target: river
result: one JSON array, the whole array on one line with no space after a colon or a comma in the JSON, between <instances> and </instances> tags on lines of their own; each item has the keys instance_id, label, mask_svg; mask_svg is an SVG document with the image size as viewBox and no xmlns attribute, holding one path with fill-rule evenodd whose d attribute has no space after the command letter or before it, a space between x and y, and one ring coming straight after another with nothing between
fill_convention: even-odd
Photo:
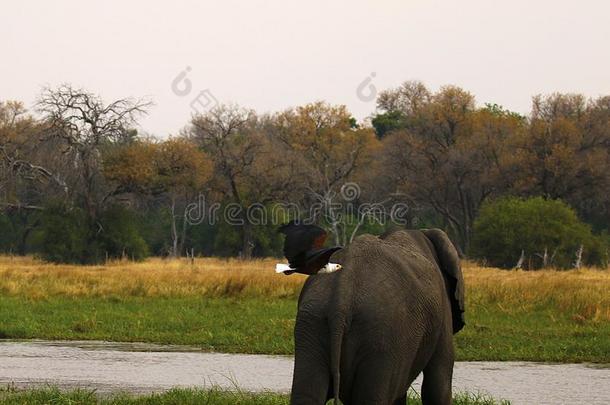
<instances>
[{"instance_id":1,"label":"river","mask_svg":"<svg viewBox=\"0 0 610 405\"><path fill-rule=\"evenodd\" d=\"M0 341L0 384L12 383L18 387L53 385L66 389L78 387L94 389L103 394L121 390L136 393L145 393L165 390L175 387L209 387L213 385L255 391L269 390L288 393L291 384L293 360L290 356L279 356L206 353L187 347L131 343L42 341ZM462 391L486 393L498 399L508 399L513 404L610 404L610 368L598 365L578 364L546 364L526 362L457 362L454 371L454 392ZM418 392L421 381L421 375L414 385Z\"/></svg>"}]
</instances>

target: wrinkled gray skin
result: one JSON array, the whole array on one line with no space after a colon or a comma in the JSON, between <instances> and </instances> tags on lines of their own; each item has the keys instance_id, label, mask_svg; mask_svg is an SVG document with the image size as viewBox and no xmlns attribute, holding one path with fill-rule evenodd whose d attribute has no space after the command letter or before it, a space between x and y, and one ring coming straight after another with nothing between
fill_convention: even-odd
<instances>
[{"instance_id":1,"label":"wrinkled gray skin","mask_svg":"<svg viewBox=\"0 0 610 405\"><path fill-rule=\"evenodd\" d=\"M423 371L422 399L424 404L450 404L452 374L454 361L453 332L462 328L463 294L463 283L457 252L443 231L437 230L397 231L380 237L365 235L356 238L349 247L334 254L330 261L342 264L343 268L335 273L313 275L308 278L300 295L295 330L295 365L291 399L292 405L320 405L337 395L345 405L374 404L384 405L405 404L407 390L418 374ZM452 303L454 307L456 327L452 326Z\"/></svg>"}]
</instances>

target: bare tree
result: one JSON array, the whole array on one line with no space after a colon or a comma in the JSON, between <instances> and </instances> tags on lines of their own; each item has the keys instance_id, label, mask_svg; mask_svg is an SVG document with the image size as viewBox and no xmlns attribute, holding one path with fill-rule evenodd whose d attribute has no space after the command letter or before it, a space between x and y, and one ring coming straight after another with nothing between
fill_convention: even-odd
<instances>
[{"instance_id":1,"label":"bare tree","mask_svg":"<svg viewBox=\"0 0 610 405\"><path fill-rule=\"evenodd\" d=\"M152 103L146 100L120 99L105 105L100 97L87 91L65 84L55 89L48 88L44 89L37 103L37 109L43 116L45 139L56 139L62 141L64 158L71 163L76 180L75 191L82 199L90 226L94 226L98 216L101 203L105 200L101 170L101 150L107 145L126 141L132 137L134 133L131 129L136 125L138 117L146 113Z\"/></svg>"},{"instance_id":2,"label":"bare tree","mask_svg":"<svg viewBox=\"0 0 610 405\"><path fill-rule=\"evenodd\" d=\"M56 151L53 144L47 144L40 139L41 124L28 113L21 102L0 102L0 211L5 209L20 210L41 210L40 204L41 196L49 194L49 187L65 192L66 185L59 174L49 162L53 160L52 156Z\"/></svg>"}]
</instances>

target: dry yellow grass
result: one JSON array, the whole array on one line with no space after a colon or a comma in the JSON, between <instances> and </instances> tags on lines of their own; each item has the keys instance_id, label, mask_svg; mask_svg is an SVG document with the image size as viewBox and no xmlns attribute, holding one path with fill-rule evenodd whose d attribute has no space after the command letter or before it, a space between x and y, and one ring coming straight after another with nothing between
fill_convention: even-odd
<instances>
[{"instance_id":1,"label":"dry yellow grass","mask_svg":"<svg viewBox=\"0 0 610 405\"><path fill-rule=\"evenodd\" d=\"M183 259L169 260L154 258L141 262L117 261L95 266L59 265L51 264L25 257L0 257L0 294L25 296L35 299L43 299L50 296L95 297L120 296L162 297L203 296L254 296L283 297L297 295L304 280L305 276L295 275L289 277L275 274L274 269L277 259L265 259L246 261L234 259L197 258L192 265L190 260Z\"/></svg>"},{"instance_id":2,"label":"dry yellow grass","mask_svg":"<svg viewBox=\"0 0 610 405\"><path fill-rule=\"evenodd\" d=\"M188 260L167 260L154 258L138 263L126 261L118 261L96 266L54 265L26 257L0 257L0 295L23 296L33 299L44 299L55 296L84 297L183 297L190 296L265 297L276 298L297 296L305 277L300 275L286 276L275 274L274 269L277 259L264 259L248 261L234 259L198 258L192 263ZM610 321L610 270L584 269L577 271L555 271L549 270L532 272L512 271L481 267L465 262L464 269L467 291L468 305L477 306L495 305L508 312L547 306L558 308L574 317L575 322L581 320Z\"/></svg>"},{"instance_id":3,"label":"dry yellow grass","mask_svg":"<svg viewBox=\"0 0 610 405\"><path fill-rule=\"evenodd\" d=\"M492 268L479 267L473 264L466 263L464 270L468 301L471 305L496 305L506 312L510 312L524 310L528 311L533 309L547 306L557 308L573 317L575 321L593 320L598 321L610 321L610 271L603 269L586 268L578 270L563 271L557 270L523 271L510 271Z\"/></svg>"}]
</instances>

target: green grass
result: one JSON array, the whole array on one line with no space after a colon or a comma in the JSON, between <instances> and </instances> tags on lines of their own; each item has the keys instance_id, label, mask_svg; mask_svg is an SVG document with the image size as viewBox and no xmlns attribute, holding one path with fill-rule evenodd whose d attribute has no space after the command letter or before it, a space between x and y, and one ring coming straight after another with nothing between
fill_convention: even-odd
<instances>
[{"instance_id":1,"label":"green grass","mask_svg":"<svg viewBox=\"0 0 610 405\"><path fill-rule=\"evenodd\" d=\"M467 319L467 327L456 336L457 352L458 360L518 361L516 360L572 363L577 362L610 363L610 323L589 321L575 322L571 317L551 307L539 307L532 310L519 310L507 311L495 306L488 308L476 308Z\"/></svg>"},{"instance_id":2,"label":"green grass","mask_svg":"<svg viewBox=\"0 0 610 405\"><path fill-rule=\"evenodd\" d=\"M0 337L25 339L32 338L55 340L100 340L190 345L209 351L255 353L288 354L293 350L292 334L297 303L292 300L241 299L227 298L133 298L124 299L68 298L55 298L39 301L30 301L14 297L0 297Z\"/></svg>"},{"instance_id":3,"label":"green grass","mask_svg":"<svg viewBox=\"0 0 610 405\"><path fill-rule=\"evenodd\" d=\"M108 298L59 296L36 300L13 296L0 296L0 338L29 339L100 340L190 345L211 351L248 353L293 354L293 332L296 303L295 299L185 297L181 298L140 297ZM552 306L542 306L535 308L513 308L508 310L500 305L491 304L486 306L474 305L469 308L466 328L456 336L457 360L526 360L533 361L610 363L610 322L586 320L577 323L568 315Z\"/></svg>"},{"instance_id":4,"label":"green grass","mask_svg":"<svg viewBox=\"0 0 610 405\"><path fill-rule=\"evenodd\" d=\"M210 390L188 389L174 389L164 393L139 396L134 396L127 394L118 394L108 397L98 396L94 391L82 390L76 390L68 392L64 392L56 388L36 389L23 391L10 388L0 388L0 405L6 405L44 405L50 404L57 405L92 405L96 404L113 405L198 405L202 404L217 405L288 405L290 399L285 395L270 393L257 394L244 392L230 392L214 388ZM506 401L497 401L485 396L469 394L457 394L454 398L454 405L479 405L510 404ZM417 405L422 403L416 395L410 396L408 403Z\"/></svg>"}]
</instances>

